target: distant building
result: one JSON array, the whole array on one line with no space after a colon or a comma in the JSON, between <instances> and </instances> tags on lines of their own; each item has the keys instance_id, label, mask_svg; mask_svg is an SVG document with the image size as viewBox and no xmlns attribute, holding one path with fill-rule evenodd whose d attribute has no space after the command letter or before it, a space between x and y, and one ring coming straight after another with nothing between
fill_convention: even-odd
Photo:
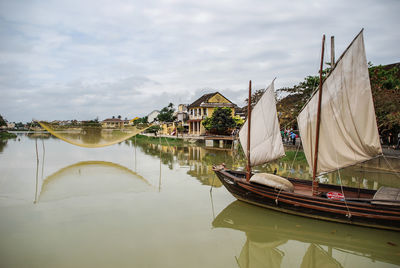
<instances>
[{"instance_id":1,"label":"distant building","mask_svg":"<svg viewBox=\"0 0 400 268\"><path fill-rule=\"evenodd\" d=\"M236 115L235 114L235 108L237 106L221 94L218 92L214 92L216 93L205 94L188 106L189 120L187 121L189 125L189 134L194 135L203 135L207 132L201 122L207 117L211 117L215 109L219 107L227 107L232 108L232 116Z\"/></svg>"},{"instance_id":2,"label":"distant building","mask_svg":"<svg viewBox=\"0 0 400 268\"><path fill-rule=\"evenodd\" d=\"M116 118L110 118L102 121L101 124L103 128L123 128L124 126L124 120L123 120Z\"/></svg>"},{"instance_id":3,"label":"distant building","mask_svg":"<svg viewBox=\"0 0 400 268\"><path fill-rule=\"evenodd\" d=\"M186 122L188 119L189 118L187 105L185 104L179 104L178 107L178 109L175 115L177 117L177 121L184 122Z\"/></svg>"},{"instance_id":4,"label":"distant building","mask_svg":"<svg viewBox=\"0 0 400 268\"><path fill-rule=\"evenodd\" d=\"M8 129L12 129L15 128L15 123L11 122L12 123L8 122L7 123L7 127Z\"/></svg>"}]
</instances>

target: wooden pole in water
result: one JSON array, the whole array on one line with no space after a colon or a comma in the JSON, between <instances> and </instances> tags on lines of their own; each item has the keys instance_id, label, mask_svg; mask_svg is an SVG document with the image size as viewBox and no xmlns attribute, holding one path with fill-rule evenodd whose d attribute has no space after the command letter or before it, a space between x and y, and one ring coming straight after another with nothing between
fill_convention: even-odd
<instances>
[{"instance_id":1,"label":"wooden pole in water","mask_svg":"<svg viewBox=\"0 0 400 268\"><path fill-rule=\"evenodd\" d=\"M313 173L312 192L313 196L317 195L318 193L318 181L316 181L316 173L317 169L318 153L319 141L320 123L320 119L322 96L322 77L324 53L325 39L325 35L323 35L322 44L322 49L320 67L320 73L318 99L317 121L316 122L316 137L314 155Z\"/></svg>"},{"instance_id":2,"label":"wooden pole in water","mask_svg":"<svg viewBox=\"0 0 400 268\"><path fill-rule=\"evenodd\" d=\"M247 169L246 176L246 181L249 181L251 172L250 159L250 137L251 131L250 133L251 125L251 79L249 82L249 90L248 105L247 128L248 126L247 139L247 164L246 171Z\"/></svg>"},{"instance_id":3,"label":"wooden pole in water","mask_svg":"<svg viewBox=\"0 0 400 268\"><path fill-rule=\"evenodd\" d=\"M334 40L334 36L331 36L331 70L333 70L335 63L335 55Z\"/></svg>"}]
</instances>

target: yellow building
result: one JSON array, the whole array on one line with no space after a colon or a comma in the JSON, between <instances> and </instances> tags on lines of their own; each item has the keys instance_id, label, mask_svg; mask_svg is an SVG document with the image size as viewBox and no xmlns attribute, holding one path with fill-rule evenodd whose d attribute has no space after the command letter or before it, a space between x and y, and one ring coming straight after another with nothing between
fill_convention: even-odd
<instances>
[{"instance_id":1,"label":"yellow building","mask_svg":"<svg viewBox=\"0 0 400 268\"><path fill-rule=\"evenodd\" d=\"M235 114L235 108L237 106L218 92L207 94L204 95L188 106L189 114L189 118L188 122L189 126L189 134L194 135L203 135L207 132L202 124L202 121L207 117L211 117L215 109L219 107L228 107L232 109L232 116L236 115Z\"/></svg>"},{"instance_id":2,"label":"yellow building","mask_svg":"<svg viewBox=\"0 0 400 268\"><path fill-rule=\"evenodd\" d=\"M123 128L124 126L124 121L120 119L116 118L110 118L102 121L101 124L103 128Z\"/></svg>"},{"instance_id":3,"label":"yellow building","mask_svg":"<svg viewBox=\"0 0 400 268\"><path fill-rule=\"evenodd\" d=\"M165 135L175 135L176 130L176 126L174 122L169 122L161 124L161 127L160 134Z\"/></svg>"}]
</instances>

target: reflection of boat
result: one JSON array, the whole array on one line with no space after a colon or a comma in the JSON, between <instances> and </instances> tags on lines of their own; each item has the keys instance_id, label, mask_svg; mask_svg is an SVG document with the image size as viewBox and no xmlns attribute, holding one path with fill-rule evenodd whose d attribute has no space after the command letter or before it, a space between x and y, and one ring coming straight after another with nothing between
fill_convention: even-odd
<instances>
[{"instance_id":1,"label":"reflection of boat","mask_svg":"<svg viewBox=\"0 0 400 268\"><path fill-rule=\"evenodd\" d=\"M153 188L149 182L144 178L131 170L118 164L102 161L87 161L74 164L61 169L44 179L42 183L41 189L36 200L43 201L56 200L74 197L90 196L126 192L132 193L137 192L151 191Z\"/></svg>"},{"instance_id":2,"label":"reflection of boat","mask_svg":"<svg viewBox=\"0 0 400 268\"><path fill-rule=\"evenodd\" d=\"M333 171L371 159L382 153L375 117L362 31L346 50L323 83L321 77L319 91L310 100L298 117L298 121L303 147L308 163L313 171L313 181L287 179L267 174L251 174L249 167L262 164L282 156L282 145L276 113L272 83L254 108L254 118L250 113L246 122L239 134L241 142L248 159L247 173L228 170L223 166L215 167L215 172L223 184L237 199L279 211L313 218L385 229L400 230L400 188L382 187L377 190L370 190L319 183L315 180L317 174ZM320 73L322 77L322 56ZM249 103L251 103L251 95L249 91Z\"/></svg>"},{"instance_id":3,"label":"reflection of boat","mask_svg":"<svg viewBox=\"0 0 400 268\"><path fill-rule=\"evenodd\" d=\"M229 228L245 232L247 239L246 243L239 258L239 264L252 263L273 257L274 259L267 262L280 263L282 257L275 253L271 253L273 249L279 249L279 246L294 240L295 241L309 244L309 248L307 252L303 257L303 263L318 263L322 260L326 263L332 263L332 267L339 267L337 261L332 259L332 250L335 256L342 254L349 254L345 256L356 258L364 258L368 259L372 262L378 261L391 264L400 265L400 258L399 254L400 238L397 236L393 236L393 232L383 230L359 228L353 228L352 226L323 221L315 222L311 219L280 213L273 211L266 211L261 208L243 203L244 202L234 201L221 212L212 223L213 227ZM328 247L330 253L321 251L322 247ZM259 267L255 265L251 266L241 265L241 267ZM314 267L306 265L304 267Z\"/></svg>"}]
</instances>

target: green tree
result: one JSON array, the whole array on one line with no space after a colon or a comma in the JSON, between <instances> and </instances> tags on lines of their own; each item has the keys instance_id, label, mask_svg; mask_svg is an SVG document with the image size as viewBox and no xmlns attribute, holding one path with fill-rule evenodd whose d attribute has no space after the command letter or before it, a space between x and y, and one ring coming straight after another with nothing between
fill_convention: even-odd
<instances>
[{"instance_id":1,"label":"green tree","mask_svg":"<svg viewBox=\"0 0 400 268\"><path fill-rule=\"evenodd\" d=\"M3 126L7 126L7 123L5 119L0 115L0 127Z\"/></svg>"},{"instance_id":2,"label":"green tree","mask_svg":"<svg viewBox=\"0 0 400 268\"><path fill-rule=\"evenodd\" d=\"M391 132L397 133L400 129L400 69L395 65L384 66L381 65L377 66L372 66L369 71L371 86L378 126L380 133Z\"/></svg>"},{"instance_id":3,"label":"green tree","mask_svg":"<svg viewBox=\"0 0 400 268\"><path fill-rule=\"evenodd\" d=\"M148 133L155 133L153 134L157 135L157 132L162 129L161 128L159 125L154 125L150 127L145 131Z\"/></svg>"},{"instance_id":4,"label":"green tree","mask_svg":"<svg viewBox=\"0 0 400 268\"><path fill-rule=\"evenodd\" d=\"M227 107L222 107L224 108L216 108L213 113L211 117L207 117L202 123L206 130L210 132L211 133L223 135L230 134L231 130L236 127L236 123L234 119L232 117L232 109Z\"/></svg>"},{"instance_id":5,"label":"green tree","mask_svg":"<svg viewBox=\"0 0 400 268\"><path fill-rule=\"evenodd\" d=\"M170 104L166 107L165 107L162 109L157 117L158 121L163 122L172 122L177 118L174 116L173 115L175 111L174 106L172 103L168 103Z\"/></svg>"},{"instance_id":6,"label":"green tree","mask_svg":"<svg viewBox=\"0 0 400 268\"><path fill-rule=\"evenodd\" d=\"M143 117L139 118L134 121L133 120L133 125L146 124L147 124L148 118L146 115L145 117Z\"/></svg>"}]
</instances>

